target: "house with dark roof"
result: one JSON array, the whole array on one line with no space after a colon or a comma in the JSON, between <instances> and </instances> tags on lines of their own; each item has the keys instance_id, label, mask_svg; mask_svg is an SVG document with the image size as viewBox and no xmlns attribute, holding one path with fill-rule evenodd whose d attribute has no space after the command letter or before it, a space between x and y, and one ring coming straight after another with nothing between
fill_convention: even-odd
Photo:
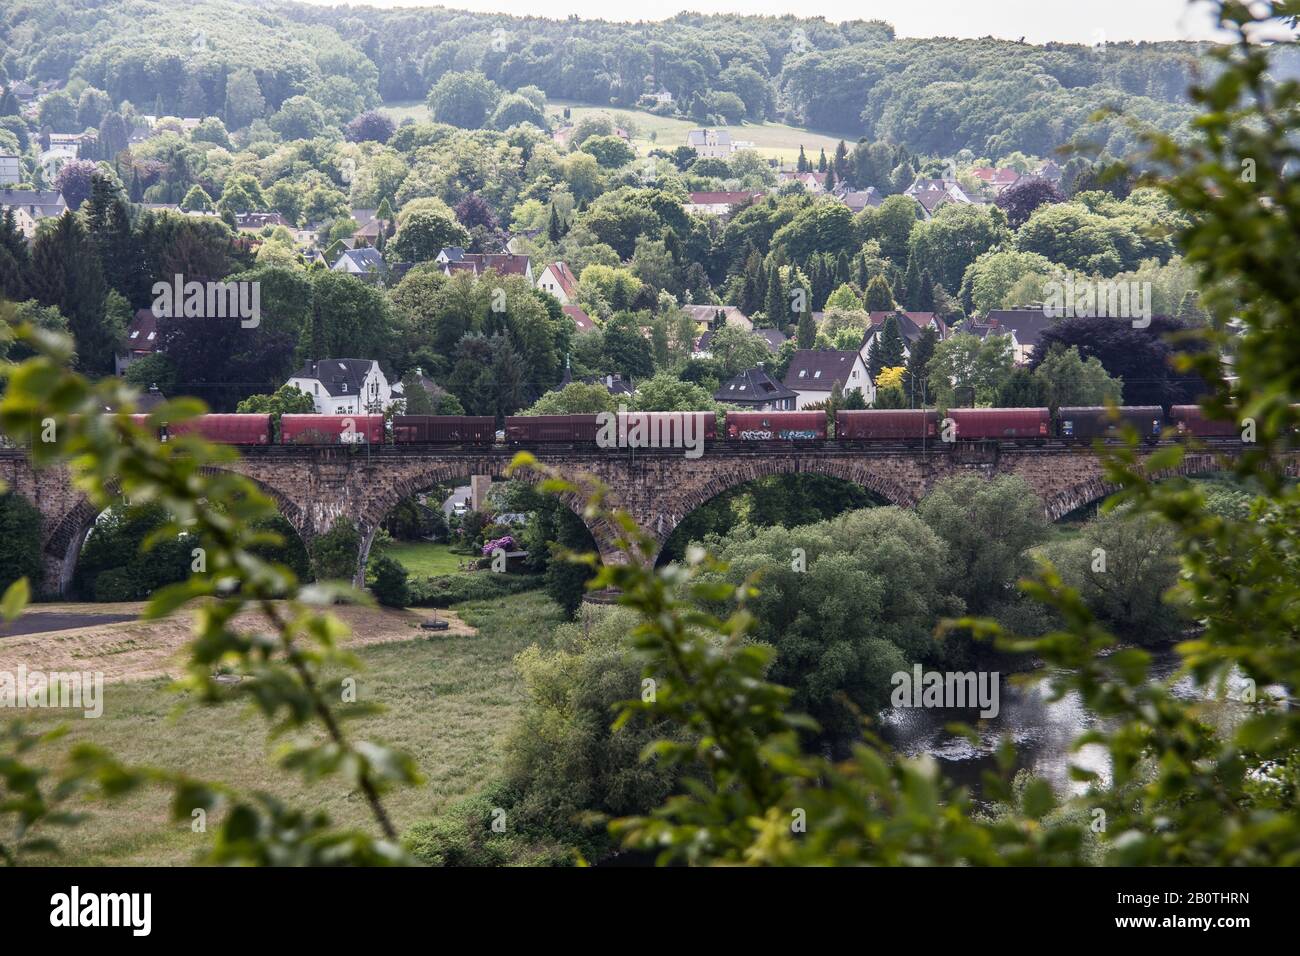
<instances>
[{"instance_id":1,"label":"house with dark roof","mask_svg":"<svg viewBox=\"0 0 1300 956\"><path fill-rule=\"evenodd\" d=\"M351 218L358 223L358 227L351 235L355 247L366 246L377 246L381 229L380 222L376 217L377 209L357 208L351 210Z\"/></svg>"},{"instance_id":2,"label":"house with dark roof","mask_svg":"<svg viewBox=\"0 0 1300 956\"><path fill-rule=\"evenodd\" d=\"M29 240L34 237L37 223L44 219L61 216L67 211L68 206L59 190L27 190L5 187L0 193L0 211L13 210L18 228Z\"/></svg>"},{"instance_id":3,"label":"house with dark roof","mask_svg":"<svg viewBox=\"0 0 1300 956\"><path fill-rule=\"evenodd\" d=\"M578 279L566 264L560 260L547 265L538 277L536 287L540 290L549 293L559 300L562 306L567 306L576 302L578 291Z\"/></svg>"},{"instance_id":4,"label":"house with dark roof","mask_svg":"<svg viewBox=\"0 0 1300 956\"><path fill-rule=\"evenodd\" d=\"M251 211L236 214L236 226L241 231L248 231L259 232L268 226L284 226L291 230L295 227L278 212L270 211Z\"/></svg>"},{"instance_id":5,"label":"house with dark roof","mask_svg":"<svg viewBox=\"0 0 1300 956\"><path fill-rule=\"evenodd\" d=\"M941 207L948 204L971 205L975 203L954 180L918 178L904 193L915 199L922 208L924 216L928 220Z\"/></svg>"},{"instance_id":6,"label":"house with dark roof","mask_svg":"<svg viewBox=\"0 0 1300 956\"><path fill-rule=\"evenodd\" d=\"M730 133L727 129L711 129L704 128L687 131L687 145L694 150L698 158L728 159L735 149Z\"/></svg>"},{"instance_id":7,"label":"house with dark roof","mask_svg":"<svg viewBox=\"0 0 1300 956\"><path fill-rule=\"evenodd\" d=\"M345 250L332 266L333 270L363 277L381 277L388 271L382 255L377 249L367 246Z\"/></svg>"},{"instance_id":8,"label":"house with dark roof","mask_svg":"<svg viewBox=\"0 0 1300 956\"><path fill-rule=\"evenodd\" d=\"M763 369L755 368L744 371L719 387L714 394L714 401L734 405L753 411L778 411L795 409L798 397L796 392L773 379Z\"/></svg>"},{"instance_id":9,"label":"house with dark roof","mask_svg":"<svg viewBox=\"0 0 1300 956\"><path fill-rule=\"evenodd\" d=\"M1047 315L1043 308L1030 309L993 310L980 319L972 319L962 325L961 331L977 335L983 338L989 335L1012 335L1014 358L1017 365L1028 365L1044 331L1056 321Z\"/></svg>"},{"instance_id":10,"label":"house with dark roof","mask_svg":"<svg viewBox=\"0 0 1300 956\"><path fill-rule=\"evenodd\" d=\"M884 198L875 187L871 186L864 190L857 190L839 189L835 190L834 195L847 205L852 213L857 214L869 207L876 208L882 204Z\"/></svg>"},{"instance_id":11,"label":"house with dark roof","mask_svg":"<svg viewBox=\"0 0 1300 956\"><path fill-rule=\"evenodd\" d=\"M160 348L158 318L151 309L141 309L136 311L127 329L125 339L125 350L115 355L115 373L120 376L133 363L152 354Z\"/></svg>"},{"instance_id":12,"label":"house with dark roof","mask_svg":"<svg viewBox=\"0 0 1300 956\"><path fill-rule=\"evenodd\" d=\"M861 390L866 403L874 400L875 388L862 355L857 351L819 350L800 350L795 352L784 380L785 387L797 393L796 408L800 409L829 399L837 382L843 392Z\"/></svg>"},{"instance_id":13,"label":"house with dark roof","mask_svg":"<svg viewBox=\"0 0 1300 956\"><path fill-rule=\"evenodd\" d=\"M289 378L287 383L312 396L316 414L357 414L382 412L390 406L393 400L392 389L378 362L370 359L343 358L309 361Z\"/></svg>"},{"instance_id":14,"label":"house with dark roof","mask_svg":"<svg viewBox=\"0 0 1300 956\"><path fill-rule=\"evenodd\" d=\"M866 362L872 341L878 341L883 332L885 323L890 316L894 317L904 344L904 357L910 358L911 348L920 337L925 328L933 328L941 340L947 337L948 331L946 324L939 316L931 312L912 312L899 310L897 311L875 311L868 313L871 325L865 334L859 349L860 353Z\"/></svg>"}]
</instances>

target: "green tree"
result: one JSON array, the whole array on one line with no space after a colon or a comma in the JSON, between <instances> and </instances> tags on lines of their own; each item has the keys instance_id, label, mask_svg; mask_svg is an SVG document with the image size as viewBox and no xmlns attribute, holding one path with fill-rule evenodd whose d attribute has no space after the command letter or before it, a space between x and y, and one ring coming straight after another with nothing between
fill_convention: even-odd
<instances>
[{"instance_id":1,"label":"green tree","mask_svg":"<svg viewBox=\"0 0 1300 956\"><path fill-rule=\"evenodd\" d=\"M1083 361L1076 346L1063 349L1053 349L1034 370L1034 376L1041 382L1049 405L1054 408L1065 406L1099 406L1109 403L1118 404L1122 401L1123 381L1110 376L1095 355Z\"/></svg>"},{"instance_id":2,"label":"green tree","mask_svg":"<svg viewBox=\"0 0 1300 956\"><path fill-rule=\"evenodd\" d=\"M989 335L982 339L968 333L959 333L937 344L929 364L929 387L936 403L945 409L955 403L955 389L974 389L975 402L988 404L992 402L1002 384L1013 370L1013 352L1009 336Z\"/></svg>"},{"instance_id":3,"label":"green tree","mask_svg":"<svg viewBox=\"0 0 1300 956\"><path fill-rule=\"evenodd\" d=\"M473 72L450 72L444 74L430 89L426 103L434 122L445 123L467 129L478 129L484 126L495 109L502 95L501 89L481 73Z\"/></svg>"},{"instance_id":4,"label":"green tree","mask_svg":"<svg viewBox=\"0 0 1300 956\"><path fill-rule=\"evenodd\" d=\"M1141 644L1158 644L1168 640L1188 625L1175 608L1163 600L1165 593L1178 582L1179 566L1173 526L1156 516L1134 514L1131 509L1123 508L1100 515L1085 524L1078 537L1055 542L1043 548L1043 554L1059 572L1064 583L1077 590L1092 612L1118 635Z\"/></svg>"},{"instance_id":5,"label":"green tree","mask_svg":"<svg viewBox=\"0 0 1300 956\"><path fill-rule=\"evenodd\" d=\"M348 517L341 517L336 519L330 528L316 537L311 543L310 552L312 569L317 580L350 580L356 575L362 541L360 532Z\"/></svg>"},{"instance_id":6,"label":"green tree","mask_svg":"<svg viewBox=\"0 0 1300 956\"><path fill-rule=\"evenodd\" d=\"M905 344L899 329L897 317L891 314L884 320L879 340L880 344L877 358L882 368L897 368L905 365Z\"/></svg>"},{"instance_id":7,"label":"green tree","mask_svg":"<svg viewBox=\"0 0 1300 956\"><path fill-rule=\"evenodd\" d=\"M792 689L794 706L814 716L826 734L853 735L858 719L845 702L871 712L888 702L891 674L908 668L913 661L938 661L944 652L932 634L934 612L958 613L962 608L941 585L935 571L951 561L944 543L915 515L892 507L854 512L826 522L791 529L768 528L724 544L718 555L726 564L725 580L733 587L760 573L764 585L750 608L757 622L755 636L777 650L771 678ZM796 566L790 555L803 554L804 564Z\"/></svg>"},{"instance_id":8,"label":"green tree","mask_svg":"<svg viewBox=\"0 0 1300 956\"><path fill-rule=\"evenodd\" d=\"M370 589L379 603L385 607L405 608L410 602L411 598L406 568L390 555L378 554L368 561L368 581Z\"/></svg>"},{"instance_id":9,"label":"green tree","mask_svg":"<svg viewBox=\"0 0 1300 956\"><path fill-rule=\"evenodd\" d=\"M95 249L77 216L65 215L57 219L52 228L41 230L32 245L32 282L34 295L43 305L55 307L67 317L75 341L79 365L88 372L106 373L112 370L115 352L125 331L110 324L105 312L107 289Z\"/></svg>"},{"instance_id":10,"label":"green tree","mask_svg":"<svg viewBox=\"0 0 1300 956\"><path fill-rule=\"evenodd\" d=\"M918 506L918 516L948 545L948 562L936 571L972 613L991 613L1013 593L1011 586L1031 568L1026 550L1046 538L1048 527L1038 500L1029 486L1020 477L1002 476L989 480L974 474L940 481Z\"/></svg>"},{"instance_id":11,"label":"green tree","mask_svg":"<svg viewBox=\"0 0 1300 956\"><path fill-rule=\"evenodd\" d=\"M21 578L27 579L33 592L40 592L43 581L44 564L42 554L41 513L35 506L21 496L11 491L0 495L0 594Z\"/></svg>"},{"instance_id":12,"label":"green tree","mask_svg":"<svg viewBox=\"0 0 1300 956\"><path fill-rule=\"evenodd\" d=\"M866 289L864 299L864 310L871 312L891 312L897 307L889 284L883 276L877 276L871 280Z\"/></svg>"}]
</instances>

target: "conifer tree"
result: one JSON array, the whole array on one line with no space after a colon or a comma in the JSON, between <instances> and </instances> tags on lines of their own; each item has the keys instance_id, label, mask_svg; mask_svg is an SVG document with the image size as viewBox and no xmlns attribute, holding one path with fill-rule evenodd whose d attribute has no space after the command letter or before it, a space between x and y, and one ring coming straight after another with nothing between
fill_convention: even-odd
<instances>
[{"instance_id":1,"label":"conifer tree","mask_svg":"<svg viewBox=\"0 0 1300 956\"><path fill-rule=\"evenodd\" d=\"M768 275L765 302L765 310L769 323L776 328L783 328L789 321L789 305L781 275L777 266L774 262L768 270Z\"/></svg>"},{"instance_id":2,"label":"conifer tree","mask_svg":"<svg viewBox=\"0 0 1300 956\"><path fill-rule=\"evenodd\" d=\"M898 318L894 315L890 315L885 320L879 340L879 360L883 368L895 368L903 366L905 362L905 345L899 327Z\"/></svg>"},{"instance_id":3,"label":"conifer tree","mask_svg":"<svg viewBox=\"0 0 1300 956\"><path fill-rule=\"evenodd\" d=\"M866 289L864 307L868 312L892 311L895 307L894 297L888 282L883 275L878 275L869 282Z\"/></svg>"},{"instance_id":4,"label":"conifer tree","mask_svg":"<svg viewBox=\"0 0 1300 956\"><path fill-rule=\"evenodd\" d=\"M923 270L921 278L920 288L916 304L916 311L933 312L935 308L934 284L929 270Z\"/></svg>"},{"instance_id":5,"label":"conifer tree","mask_svg":"<svg viewBox=\"0 0 1300 956\"><path fill-rule=\"evenodd\" d=\"M38 234L32 246L31 292L44 305L57 307L69 319L69 327L75 340L78 367L88 372L107 373L113 370L115 351L119 343L105 322L105 301L107 289L97 253L78 215L65 215L58 218L54 226Z\"/></svg>"}]
</instances>

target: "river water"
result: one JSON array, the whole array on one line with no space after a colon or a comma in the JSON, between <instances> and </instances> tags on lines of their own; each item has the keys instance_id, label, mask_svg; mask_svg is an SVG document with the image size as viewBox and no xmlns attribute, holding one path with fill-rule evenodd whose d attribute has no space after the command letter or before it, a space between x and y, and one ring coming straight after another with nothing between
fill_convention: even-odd
<instances>
[{"instance_id":1,"label":"river water","mask_svg":"<svg viewBox=\"0 0 1300 956\"><path fill-rule=\"evenodd\" d=\"M1069 779L1070 764L1098 773L1104 781L1109 775L1108 755L1100 745L1090 744L1074 752L1070 745L1081 733L1098 725L1098 718L1084 707L1078 694L1073 690L1055 702L1050 701L1050 679L1028 684L1013 684L1006 673L1000 677L999 713L981 721L976 710L905 708L887 708L881 715L881 737L899 752L912 757L928 753L936 759L946 779L968 786L978 798L983 771L997 771L995 750L1009 734L1017 750L1016 770L1024 768L1049 781L1060 794L1083 792L1088 784ZM1206 718L1218 726L1229 726L1244 715L1246 706L1238 702L1245 682L1235 675L1229 679L1226 699L1219 699L1209 688L1198 688L1189 676L1180 677L1172 686L1173 694L1183 699L1207 700ZM1152 656L1151 678L1165 681L1179 670L1180 659L1172 648L1148 649ZM979 744L947 732L944 725L963 722L974 727L979 735Z\"/></svg>"}]
</instances>

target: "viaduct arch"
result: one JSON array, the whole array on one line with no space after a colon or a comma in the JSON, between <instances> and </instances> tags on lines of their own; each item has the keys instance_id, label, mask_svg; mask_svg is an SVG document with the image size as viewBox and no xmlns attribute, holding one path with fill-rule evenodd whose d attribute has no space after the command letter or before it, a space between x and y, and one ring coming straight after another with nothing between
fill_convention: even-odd
<instances>
[{"instance_id":1,"label":"viaduct arch","mask_svg":"<svg viewBox=\"0 0 1300 956\"><path fill-rule=\"evenodd\" d=\"M1104 479L1100 462L1091 448L1050 444L1040 447L966 443L922 449L861 447L828 442L812 447L770 449L711 441L700 458L690 459L674 449L621 450L542 448L533 451L538 460L572 481L588 475L608 487L610 504L625 511L661 545L688 514L721 492L768 475L808 473L843 479L902 507L913 507L940 480L957 474L1019 475L1041 500L1046 518L1056 520L1115 491ZM362 533L358 577L382 519L399 501L423 489L474 473L503 479L516 450L498 447L472 450L426 446L272 447L250 451L227 469L244 475L275 501L279 510L307 544L341 517L349 517ZM66 593L80 548L99 511L71 483L64 468L34 469L22 450L0 450L0 478L40 510L47 591ZM1217 470L1242 449L1235 442L1186 456L1177 469L1152 476L1191 475ZM565 503L585 522L605 562L623 560L614 528L585 519L581 502L570 498ZM1283 463L1288 475L1300 475L1300 456L1292 452Z\"/></svg>"}]
</instances>

